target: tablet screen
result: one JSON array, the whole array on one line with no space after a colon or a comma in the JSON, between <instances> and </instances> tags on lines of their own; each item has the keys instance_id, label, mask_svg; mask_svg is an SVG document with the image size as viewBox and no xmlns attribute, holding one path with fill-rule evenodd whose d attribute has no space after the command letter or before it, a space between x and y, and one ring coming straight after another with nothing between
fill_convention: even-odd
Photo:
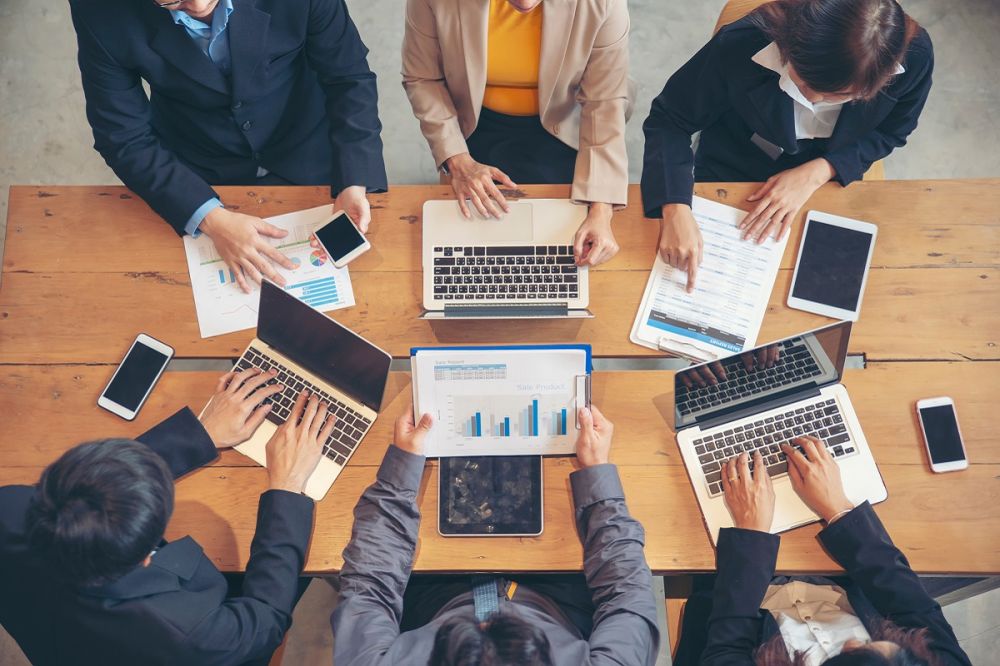
<instances>
[{"instance_id":1,"label":"tablet screen","mask_svg":"<svg viewBox=\"0 0 1000 666\"><path fill-rule=\"evenodd\" d=\"M542 503L541 456L487 456L442 458L439 494L439 527L442 534L467 535L534 535L542 532Z\"/></svg>"},{"instance_id":2,"label":"tablet screen","mask_svg":"<svg viewBox=\"0 0 1000 666\"><path fill-rule=\"evenodd\" d=\"M865 232L810 220L802 246L796 279L792 292L793 297L849 311L856 311L859 300L867 264L872 236Z\"/></svg>"}]
</instances>

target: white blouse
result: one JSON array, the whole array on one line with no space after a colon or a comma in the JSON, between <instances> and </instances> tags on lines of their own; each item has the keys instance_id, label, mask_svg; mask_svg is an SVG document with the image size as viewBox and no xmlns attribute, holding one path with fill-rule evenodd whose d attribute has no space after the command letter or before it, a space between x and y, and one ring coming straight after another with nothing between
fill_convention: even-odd
<instances>
[{"instance_id":1,"label":"white blouse","mask_svg":"<svg viewBox=\"0 0 1000 666\"><path fill-rule=\"evenodd\" d=\"M789 76L787 63L782 62L780 51L774 41L751 57L754 62L779 74L779 87L793 100L795 131L797 140L820 138L828 138L832 135L842 108L846 101L834 103L822 102L813 104L804 96ZM897 64L895 74L899 74L905 71L901 65Z\"/></svg>"}]
</instances>

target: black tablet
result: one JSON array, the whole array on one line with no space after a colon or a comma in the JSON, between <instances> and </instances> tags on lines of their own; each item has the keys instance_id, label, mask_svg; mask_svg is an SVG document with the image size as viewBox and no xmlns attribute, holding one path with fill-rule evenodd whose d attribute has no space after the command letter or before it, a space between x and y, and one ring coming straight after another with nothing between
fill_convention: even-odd
<instances>
[{"instance_id":1,"label":"black tablet","mask_svg":"<svg viewBox=\"0 0 1000 666\"><path fill-rule=\"evenodd\" d=\"M543 517L542 456L537 456L441 457L439 467L439 533L444 536L537 536L543 532Z\"/></svg>"}]
</instances>

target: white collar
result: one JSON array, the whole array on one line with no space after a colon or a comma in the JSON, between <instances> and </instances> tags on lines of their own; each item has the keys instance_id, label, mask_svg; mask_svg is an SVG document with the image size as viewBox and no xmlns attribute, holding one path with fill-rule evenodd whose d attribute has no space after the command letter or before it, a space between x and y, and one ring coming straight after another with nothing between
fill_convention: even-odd
<instances>
[{"instance_id":1,"label":"white collar","mask_svg":"<svg viewBox=\"0 0 1000 666\"><path fill-rule=\"evenodd\" d=\"M803 95L789 75L787 63L783 62L780 51L775 42L773 41L752 56L752 61L774 72L779 74L779 87L795 101L813 112L826 108L842 106L843 102L832 103L828 102L812 103ZM898 62L894 73L896 75L903 73L905 69Z\"/></svg>"}]
</instances>

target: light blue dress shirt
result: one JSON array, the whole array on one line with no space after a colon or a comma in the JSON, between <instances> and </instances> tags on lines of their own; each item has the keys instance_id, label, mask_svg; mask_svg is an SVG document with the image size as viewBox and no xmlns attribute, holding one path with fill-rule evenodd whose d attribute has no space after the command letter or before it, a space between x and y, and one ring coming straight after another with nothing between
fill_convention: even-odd
<instances>
[{"instance_id":1,"label":"light blue dress shirt","mask_svg":"<svg viewBox=\"0 0 1000 666\"><path fill-rule=\"evenodd\" d=\"M227 28L229 17L234 10L232 0L221 0L213 13L211 25L202 22L179 10L169 10L175 23L184 27L187 33L199 48L227 77L230 73L231 61ZM223 205L218 198L213 197L207 201L194 212L185 226L185 233L194 236L199 235L198 227L205 217L210 211Z\"/></svg>"}]
</instances>

